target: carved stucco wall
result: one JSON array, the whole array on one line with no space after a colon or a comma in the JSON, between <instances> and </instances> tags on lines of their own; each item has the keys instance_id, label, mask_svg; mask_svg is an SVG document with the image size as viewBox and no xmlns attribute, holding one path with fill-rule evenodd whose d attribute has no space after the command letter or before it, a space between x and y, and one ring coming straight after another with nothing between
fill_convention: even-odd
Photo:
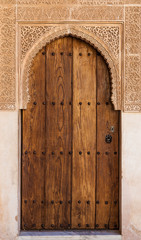
<instances>
[{"instance_id":1,"label":"carved stucco wall","mask_svg":"<svg viewBox=\"0 0 141 240\"><path fill-rule=\"evenodd\" d=\"M120 54L121 50L121 46L119 37L121 32L121 28L120 24L108 24L110 25L102 24L78 24L67 24L61 25L63 24L53 25L36 25L34 24L29 26L25 25L20 26L21 45L19 47L21 68L21 75L19 75L19 79L21 80L20 85L20 101L20 108L27 108L27 103L30 98L28 91L28 77L33 58L43 46L50 42L50 41L63 36L70 35L78 37L88 42L101 52L108 64L111 75L112 85L112 97L111 99L114 105L115 109L121 109L121 59Z\"/></svg>"},{"instance_id":2,"label":"carved stucco wall","mask_svg":"<svg viewBox=\"0 0 141 240\"><path fill-rule=\"evenodd\" d=\"M141 5L140 0L92 0L17 0L0 0L0 109L13 110L21 107L25 107L28 97L28 77L29 67L36 52L41 46L39 43L40 39L45 45L45 36L47 37L46 42L58 36L57 30L58 26L62 29L66 27L72 35L78 35L77 31L79 28L79 36L88 41L100 50L108 62L112 77L113 87L113 91L112 100L116 109L132 112L141 112L141 79L140 75L141 63ZM62 30L61 36L66 33L67 30ZM82 24L79 27L80 20Z\"/></svg>"}]
</instances>

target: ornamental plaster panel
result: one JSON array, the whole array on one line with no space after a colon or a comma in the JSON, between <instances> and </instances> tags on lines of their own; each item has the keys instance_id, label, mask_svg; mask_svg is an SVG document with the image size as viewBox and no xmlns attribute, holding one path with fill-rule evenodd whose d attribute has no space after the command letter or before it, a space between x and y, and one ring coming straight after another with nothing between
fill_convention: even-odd
<instances>
[{"instance_id":1,"label":"ornamental plaster panel","mask_svg":"<svg viewBox=\"0 0 141 240\"><path fill-rule=\"evenodd\" d=\"M56 4L64 4L62 5L67 4L68 6L68 4L72 5L70 4L81 5L86 5L90 6L97 5L119 5L124 3L124 0L110 0L112 1L108 0L17 0L18 2L18 4L32 4L30 5L35 4L33 5L38 4L36 5L43 4L47 4L51 5Z\"/></svg>"},{"instance_id":2,"label":"ornamental plaster panel","mask_svg":"<svg viewBox=\"0 0 141 240\"><path fill-rule=\"evenodd\" d=\"M81 35L84 31L86 35L96 40L103 46L104 46L102 51L108 52L103 56L110 55L104 59L111 59L109 65L111 68L112 78L114 75L119 76L115 82L113 79L113 88L116 93L116 100L114 100L114 93L112 97L112 101L123 102L124 111L141 112L141 82L140 78L141 70L141 16L141 4L140 0L58 0L0 0L0 109L14 110L16 103L16 60L21 66L26 58L28 53L33 47L45 34L49 37L52 31L52 39L55 35L56 27L44 25L42 24L49 22L59 23L68 21L65 26L74 22L74 26L82 21L86 23L85 26L80 26ZM124 63L122 60L122 69L121 66L121 51L123 48L118 48L118 41L117 34L118 29L112 29L109 22L115 23L119 21L125 23L124 34L124 48L125 54ZM18 38L18 45L23 46L20 51L17 59L16 56L16 49L15 45L16 39L16 34L18 37L18 30L16 33L16 19L19 25L21 21L21 24L27 23L24 30ZM109 34L103 34L104 30L100 31L99 22L107 22L106 31ZM38 26L36 32L32 27L29 34L29 27L34 21L37 26L37 23L42 22ZM121 83L121 71L125 73L124 78L124 83ZM92 22L96 24L91 27L88 23ZM120 43L123 33L119 33ZM121 85L123 86L121 100ZM110 31L108 28L108 23L110 27ZM97 44L93 42L94 47ZM25 36L27 32L28 38ZM115 66L112 67L111 62ZM123 109L121 105L119 109ZM84 40L87 41L85 36Z\"/></svg>"},{"instance_id":3,"label":"ornamental plaster panel","mask_svg":"<svg viewBox=\"0 0 141 240\"><path fill-rule=\"evenodd\" d=\"M124 110L126 111L141 112L141 7L126 7L125 10L125 89L124 87L125 95L125 103Z\"/></svg>"},{"instance_id":4,"label":"ornamental plaster panel","mask_svg":"<svg viewBox=\"0 0 141 240\"><path fill-rule=\"evenodd\" d=\"M26 108L29 100L30 99L28 87L28 80L31 66L33 58L37 54L40 49L48 43L57 38L65 36L70 35L80 38L88 42L101 52L108 64L110 69L112 82L112 95L111 99L114 105L115 109L121 109L121 78L120 69L121 61L119 52L121 51L120 36L121 26L120 24L114 25L112 24L108 26L105 24L97 25L71 24L67 24L67 28L65 25L38 25L33 24L33 25L20 25L21 43L20 49L21 53L20 55L21 63L21 80L20 84L21 88L20 97L20 108ZM113 44L108 43L110 39Z\"/></svg>"},{"instance_id":5,"label":"ornamental plaster panel","mask_svg":"<svg viewBox=\"0 0 141 240\"><path fill-rule=\"evenodd\" d=\"M63 20L84 20L88 21L90 20L103 21L107 20L108 21L119 20L123 20L124 18L124 11L123 7L119 6L90 6L75 6L77 7L65 5L61 6L59 5L58 7L50 5L38 5L20 6L20 4L17 10L17 20L20 21L41 21L58 20L62 21Z\"/></svg>"},{"instance_id":6,"label":"ornamental plaster panel","mask_svg":"<svg viewBox=\"0 0 141 240\"><path fill-rule=\"evenodd\" d=\"M16 97L16 76L15 57L16 53L15 44L16 29L15 24L16 18L15 13L16 11L15 6L2 6L1 4L0 9L0 109L7 110L13 110L15 109ZM11 0L10 3L14 2Z\"/></svg>"}]
</instances>

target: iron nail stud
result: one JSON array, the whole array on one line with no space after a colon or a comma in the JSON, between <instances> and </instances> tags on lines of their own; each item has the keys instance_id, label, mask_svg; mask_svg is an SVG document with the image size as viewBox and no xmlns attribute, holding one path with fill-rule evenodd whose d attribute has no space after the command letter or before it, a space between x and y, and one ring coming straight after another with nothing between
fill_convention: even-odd
<instances>
[{"instance_id":1,"label":"iron nail stud","mask_svg":"<svg viewBox=\"0 0 141 240\"><path fill-rule=\"evenodd\" d=\"M87 202L88 206L90 203L89 199Z\"/></svg>"},{"instance_id":2,"label":"iron nail stud","mask_svg":"<svg viewBox=\"0 0 141 240\"><path fill-rule=\"evenodd\" d=\"M36 100L35 102L33 102L34 105L38 105L37 104Z\"/></svg>"},{"instance_id":3,"label":"iron nail stud","mask_svg":"<svg viewBox=\"0 0 141 240\"><path fill-rule=\"evenodd\" d=\"M82 56L82 53L79 53L79 56Z\"/></svg>"},{"instance_id":4,"label":"iron nail stud","mask_svg":"<svg viewBox=\"0 0 141 240\"><path fill-rule=\"evenodd\" d=\"M79 155L82 155L82 152L80 150Z\"/></svg>"},{"instance_id":5,"label":"iron nail stud","mask_svg":"<svg viewBox=\"0 0 141 240\"><path fill-rule=\"evenodd\" d=\"M80 204L81 202L79 199L78 203Z\"/></svg>"},{"instance_id":6,"label":"iron nail stud","mask_svg":"<svg viewBox=\"0 0 141 240\"><path fill-rule=\"evenodd\" d=\"M53 52L50 54L53 56L55 56L55 53Z\"/></svg>"}]
</instances>

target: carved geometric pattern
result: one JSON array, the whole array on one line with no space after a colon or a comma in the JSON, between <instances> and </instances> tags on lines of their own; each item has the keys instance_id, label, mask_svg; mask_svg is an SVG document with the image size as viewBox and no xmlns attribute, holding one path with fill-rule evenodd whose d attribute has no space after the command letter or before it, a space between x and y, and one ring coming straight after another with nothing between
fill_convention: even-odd
<instances>
[{"instance_id":1,"label":"carved geometric pattern","mask_svg":"<svg viewBox=\"0 0 141 240\"><path fill-rule=\"evenodd\" d=\"M40 21L56 23L61 23L62 20L71 23L72 20L77 20L79 24L83 21L82 26L70 28L68 25L69 33L73 36L80 37L84 40L89 42L101 52L111 68L113 93L112 98L116 109L122 109L124 105L124 111L141 112L141 26L141 4L140 0L0 0L0 109L7 109L11 110L15 109L16 103L16 94L18 87L16 84L16 76L18 77L16 70L16 60L18 65L18 61L20 60L20 66L19 75L20 79L23 79L23 75L27 76L29 72L29 66L32 62L33 56L37 50L41 49L39 42L40 39L44 45L49 41L64 34L68 34L67 30L57 30L57 27L52 24L44 24ZM124 57L124 62L122 59L122 70L121 67L121 50L120 46L121 38L121 33L118 28L117 23L120 20L125 23L124 34L125 32ZM21 32L16 31L16 21L22 21L21 28ZM18 56L16 59L16 34L19 34L18 51ZM28 96L22 96L24 90L20 96L25 103ZM124 83L121 83L121 70L124 75ZM27 79L24 80L25 86L20 85L20 89L25 89ZM35 23L37 31L32 26L33 21ZM108 34L104 34L104 21L106 23L105 28L105 32ZM121 98L121 84L123 86L122 93L122 100ZM116 24L112 26L110 25L110 21ZM92 19L94 24L88 24ZM103 28L101 28L99 22L103 24ZM78 25L74 21L74 26ZM122 106L118 104L122 101Z\"/></svg>"},{"instance_id":2,"label":"carved geometric pattern","mask_svg":"<svg viewBox=\"0 0 141 240\"><path fill-rule=\"evenodd\" d=\"M116 60L119 60L119 26L93 26L95 27L87 26L82 26L86 29L91 32L102 40L109 48L113 54Z\"/></svg>"},{"instance_id":3,"label":"carved geometric pattern","mask_svg":"<svg viewBox=\"0 0 141 240\"><path fill-rule=\"evenodd\" d=\"M15 56L16 52L15 48L16 36L16 30L15 23L16 19L15 12L15 6L13 6L13 7L9 5L10 6L1 6L0 9L0 109L6 110L5 109L13 110L15 109L16 97L16 74L15 69L16 71L15 62Z\"/></svg>"},{"instance_id":4,"label":"carved geometric pattern","mask_svg":"<svg viewBox=\"0 0 141 240\"><path fill-rule=\"evenodd\" d=\"M25 56L27 52L40 37L44 34L48 32L52 29L53 29L53 27L45 26L33 26L29 25L31 26L25 26L21 27L21 59L22 61Z\"/></svg>"},{"instance_id":5,"label":"carved geometric pattern","mask_svg":"<svg viewBox=\"0 0 141 240\"><path fill-rule=\"evenodd\" d=\"M35 4L33 5L42 4L47 4L51 5L56 4L64 4L62 5L66 4L69 5L67 4L82 5L108 5L106 4L115 5L119 5L124 4L124 0L110 0L112 1L106 0L17 0L18 2L18 4L32 4L30 5Z\"/></svg>"},{"instance_id":6,"label":"carved geometric pattern","mask_svg":"<svg viewBox=\"0 0 141 240\"><path fill-rule=\"evenodd\" d=\"M127 111L137 112L141 111L141 7L126 7L125 10L125 62L125 90L124 88L125 94L125 101L124 110Z\"/></svg>"},{"instance_id":7,"label":"carved geometric pattern","mask_svg":"<svg viewBox=\"0 0 141 240\"><path fill-rule=\"evenodd\" d=\"M70 35L78 37L88 42L99 50L104 57L108 64L111 72L112 82L112 97L111 99L114 105L115 109L121 109L121 80L119 72L119 66L120 62L119 53L120 49L119 38L119 26L111 26L107 27L104 25L98 26L94 26L74 25L70 25L66 27L62 25L58 26L59 25L47 26L39 26L35 24L34 25L26 26L25 25L21 26L21 58L21 82L20 84L22 91L20 95L21 97L20 108L26 108L29 100L28 87L28 78L32 61L34 57L41 48L52 40L63 36ZM115 46L109 44L109 38L112 41ZM31 37L32 33L35 35ZM106 36L103 35L108 35Z\"/></svg>"},{"instance_id":8,"label":"carved geometric pattern","mask_svg":"<svg viewBox=\"0 0 141 240\"><path fill-rule=\"evenodd\" d=\"M115 20L119 21L120 20L124 20L124 8L121 6L94 6L81 6L71 7L68 5L60 5L57 7L54 5L40 5L34 4L36 5L19 5L17 9L17 20L20 21L50 21L57 20L59 21L64 20L87 20L106 21Z\"/></svg>"}]
</instances>

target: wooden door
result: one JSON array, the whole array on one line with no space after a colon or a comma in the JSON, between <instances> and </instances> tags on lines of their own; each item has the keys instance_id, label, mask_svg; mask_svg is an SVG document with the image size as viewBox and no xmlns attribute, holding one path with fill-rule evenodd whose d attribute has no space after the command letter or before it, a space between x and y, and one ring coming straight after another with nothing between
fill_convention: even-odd
<instances>
[{"instance_id":1,"label":"wooden door","mask_svg":"<svg viewBox=\"0 0 141 240\"><path fill-rule=\"evenodd\" d=\"M110 101L110 81L108 69L106 63L93 47L80 40L70 37L67 37L57 40L47 45L38 53L34 59L30 76L30 102L27 109L22 111L22 223L21 221L22 229L26 230L55 229L118 229L118 188L119 184L118 169L118 152L119 112L113 110L113 106Z\"/></svg>"}]
</instances>

